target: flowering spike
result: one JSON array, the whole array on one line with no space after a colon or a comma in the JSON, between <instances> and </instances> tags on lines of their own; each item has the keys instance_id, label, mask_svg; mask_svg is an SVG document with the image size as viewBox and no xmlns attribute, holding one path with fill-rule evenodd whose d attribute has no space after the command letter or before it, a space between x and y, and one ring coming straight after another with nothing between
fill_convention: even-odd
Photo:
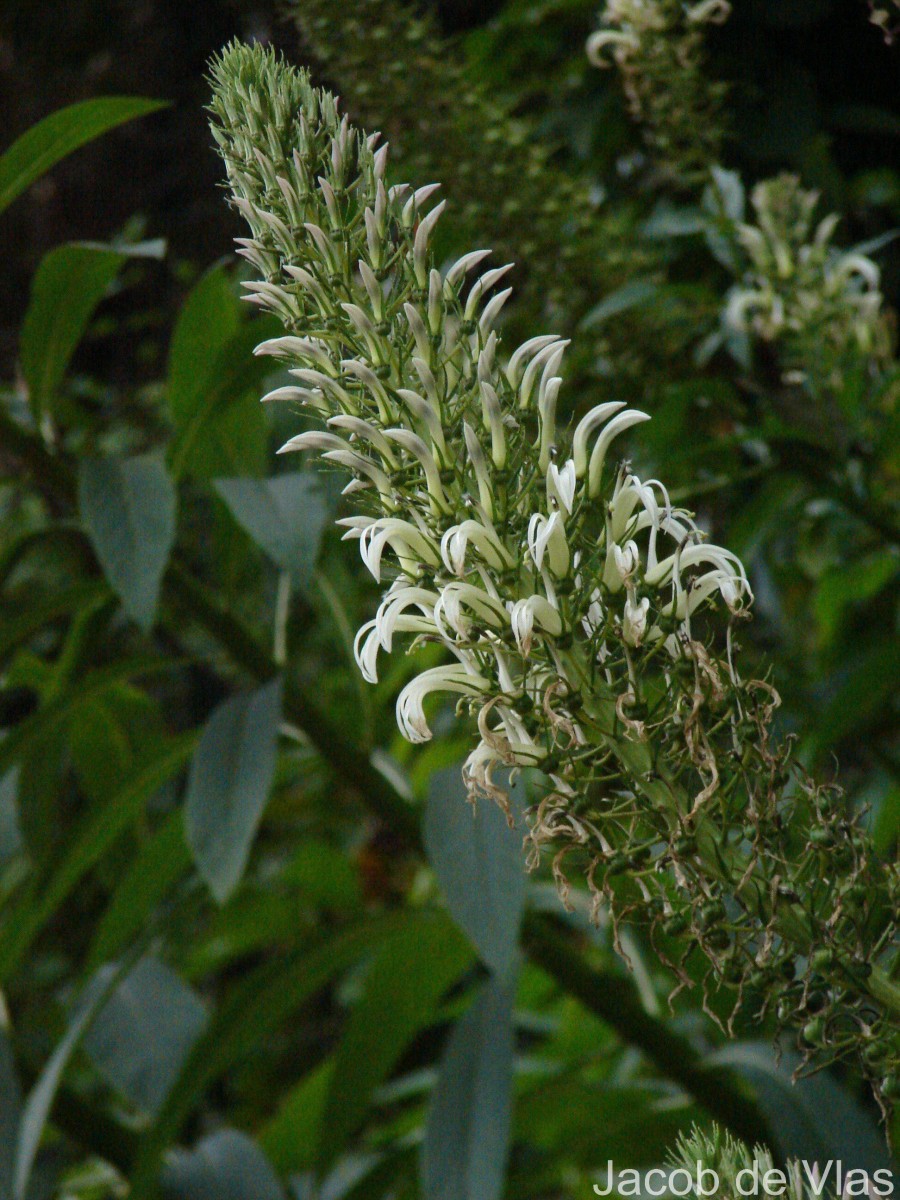
<instances>
[{"instance_id":1,"label":"flowering spike","mask_svg":"<svg viewBox=\"0 0 900 1200\"><path fill-rule=\"evenodd\" d=\"M387 586L375 618L358 633L355 654L366 679L376 679L378 649L391 653L397 634L442 645L448 662L419 673L396 702L399 728L411 742L430 738L423 702L433 692L449 692L476 717L478 740L463 772L471 792L507 804L496 770L543 766L547 790L529 817L532 865L551 847L562 890L561 859L580 863L596 902L607 901L616 927L627 916L665 935L682 982L690 983L680 958L703 955L709 964L704 989L719 981L735 988L735 1003L803 1028L815 1003L817 1042L798 1044L805 1057L832 1058L858 1048L880 1096L895 1070L900 990L893 980L900 871L877 860L865 835L830 789L815 786L771 735L777 696L768 684L738 675L732 630L752 599L744 568L733 554L706 541L689 513L673 507L661 483L643 482L624 465L606 490L602 467L612 439L647 416L609 401L579 420L571 440L555 428L563 342L545 334L507 352L494 325L511 292L504 290L479 306L506 269L486 272L465 291L465 277L487 254L464 255L441 279L429 244L444 204L420 215L434 188L384 187L387 153L339 117L334 100L268 50L234 44L212 64L214 121L235 202L251 224L253 259L265 266L255 302L281 316L287 332L257 350L286 360L302 387L297 398L325 416L328 430L291 439L355 475L345 491L359 510L341 521L372 575ZM851 261L844 271L869 287L864 270Z\"/></svg>"}]
</instances>

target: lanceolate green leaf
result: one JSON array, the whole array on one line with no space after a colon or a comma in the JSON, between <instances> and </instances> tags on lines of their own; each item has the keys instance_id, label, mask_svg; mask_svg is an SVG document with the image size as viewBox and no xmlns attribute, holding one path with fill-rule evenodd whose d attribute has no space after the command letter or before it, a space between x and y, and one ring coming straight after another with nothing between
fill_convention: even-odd
<instances>
[{"instance_id":1,"label":"lanceolate green leaf","mask_svg":"<svg viewBox=\"0 0 900 1200\"><path fill-rule=\"evenodd\" d=\"M125 261L125 256L108 248L71 244L55 248L44 257L33 280L30 300L21 331L20 352L22 370L29 392L29 401L33 414L38 415L51 403L64 376L72 356L85 331L95 309Z\"/></svg>"},{"instance_id":2,"label":"lanceolate green leaf","mask_svg":"<svg viewBox=\"0 0 900 1200\"><path fill-rule=\"evenodd\" d=\"M84 460L79 474L78 493L80 515L111 586L119 596L127 612L146 632L153 625L161 581L175 537L177 499L175 489L161 460L153 454L139 457Z\"/></svg>"},{"instance_id":3,"label":"lanceolate green leaf","mask_svg":"<svg viewBox=\"0 0 900 1200\"><path fill-rule=\"evenodd\" d=\"M437 1006L444 993L470 965L473 957L467 944L444 914L430 912L413 916L398 934L385 943L368 972L361 996L352 1012L338 1048L328 1099L322 1121L318 1159L321 1167L329 1167L366 1114L373 1089L385 1079L414 1036L434 1019Z\"/></svg>"},{"instance_id":4,"label":"lanceolate green leaf","mask_svg":"<svg viewBox=\"0 0 900 1200\"><path fill-rule=\"evenodd\" d=\"M525 876L521 828L510 828L499 806L489 800L481 800L474 811L466 799L459 768L455 766L436 773L432 778L424 822L424 839L429 858L443 888L451 914L470 939L484 962L497 974L507 974L516 961L518 936L525 895Z\"/></svg>"},{"instance_id":5,"label":"lanceolate green leaf","mask_svg":"<svg viewBox=\"0 0 900 1200\"><path fill-rule=\"evenodd\" d=\"M282 700L281 680L277 679L254 692L238 695L221 704L209 719L193 759L185 807L187 838L198 869L218 902L223 903L237 887L249 857L251 843L269 796L276 763L276 747Z\"/></svg>"},{"instance_id":6,"label":"lanceolate green leaf","mask_svg":"<svg viewBox=\"0 0 900 1200\"><path fill-rule=\"evenodd\" d=\"M51 114L30 129L8 148L0 158L0 213L18 196L59 161L83 145L118 125L166 106L165 102L137 97L103 97L76 103Z\"/></svg>"},{"instance_id":7,"label":"lanceolate green leaf","mask_svg":"<svg viewBox=\"0 0 900 1200\"><path fill-rule=\"evenodd\" d=\"M0 931L0 979L5 979L18 966L34 939L83 877L117 840L140 816L149 797L186 762L195 744L195 736L192 732L173 739L164 753L139 769L106 804L89 814L65 855L47 880L30 888L7 914Z\"/></svg>"},{"instance_id":8,"label":"lanceolate green leaf","mask_svg":"<svg viewBox=\"0 0 900 1200\"><path fill-rule=\"evenodd\" d=\"M171 671L179 665L177 660L143 656L123 659L104 667L98 667L82 675L77 685L48 701L31 716L13 728L0 743L0 773L37 747L48 732L57 729L70 719L85 702L102 694L119 683L143 676Z\"/></svg>"},{"instance_id":9,"label":"lanceolate green leaf","mask_svg":"<svg viewBox=\"0 0 900 1200\"><path fill-rule=\"evenodd\" d=\"M502 1192L509 1147L513 1053L512 1007L515 984L493 980L487 983L453 1032L444 1057L430 1106L422 1154L422 1176L425 1200L498 1200Z\"/></svg>"},{"instance_id":10,"label":"lanceolate green leaf","mask_svg":"<svg viewBox=\"0 0 900 1200\"><path fill-rule=\"evenodd\" d=\"M264 413L258 402L260 381L272 366L253 356L254 346L277 328L269 317L250 322L242 319L241 306L222 267L215 267L201 278L185 301L173 333L169 355L167 398L174 431L169 453L170 470L176 479L186 475L203 480L227 474L250 473L263 468L266 426Z\"/></svg>"},{"instance_id":11,"label":"lanceolate green leaf","mask_svg":"<svg viewBox=\"0 0 900 1200\"><path fill-rule=\"evenodd\" d=\"M179 809L172 812L165 821L142 846L126 871L97 927L88 957L88 969L94 969L119 955L146 924L155 906L190 868L191 858L185 839L183 814Z\"/></svg>"},{"instance_id":12,"label":"lanceolate green leaf","mask_svg":"<svg viewBox=\"0 0 900 1200\"><path fill-rule=\"evenodd\" d=\"M311 581L321 538L329 513L325 497L316 475L310 472L287 474L264 480L242 478L217 480L215 487L236 520L281 569L290 573L293 584L304 591Z\"/></svg>"}]
</instances>

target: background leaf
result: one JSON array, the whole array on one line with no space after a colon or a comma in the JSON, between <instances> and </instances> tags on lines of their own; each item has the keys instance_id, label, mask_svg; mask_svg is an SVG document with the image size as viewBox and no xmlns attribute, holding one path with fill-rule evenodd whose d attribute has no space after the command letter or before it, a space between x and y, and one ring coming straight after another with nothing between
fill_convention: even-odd
<instances>
[{"instance_id":1,"label":"background leaf","mask_svg":"<svg viewBox=\"0 0 900 1200\"><path fill-rule=\"evenodd\" d=\"M0 212L55 164L81 146L120 124L166 107L166 102L137 97L104 97L78 102L52 113L32 127L9 147L0 158Z\"/></svg>"},{"instance_id":2,"label":"background leaf","mask_svg":"<svg viewBox=\"0 0 900 1200\"><path fill-rule=\"evenodd\" d=\"M0 1195L7 1196L12 1194L17 1136L21 1112L20 1088L15 1066L13 1052L5 1030L0 1027Z\"/></svg>"},{"instance_id":3,"label":"background leaf","mask_svg":"<svg viewBox=\"0 0 900 1200\"><path fill-rule=\"evenodd\" d=\"M107 247L76 244L59 246L44 257L34 277L29 304L20 333L20 355L22 371L27 384L32 412L39 416L55 395L63 379L72 356L82 338L93 313L125 261L125 256Z\"/></svg>"},{"instance_id":4,"label":"background leaf","mask_svg":"<svg viewBox=\"0 0 900 1200\"><path fill-rule=\"evenodd\" d=\"M424 820L424 839L428 856L444 891L451 914L470 939L484 962L499 976L509 972L516 960L519 928L524 905L526 883L521 828L510 828L499 806L487 800L480 801L474 811L467 801L458 765L435 773L431 780ZM518 804L513 792L511 804Z\"/></svg>"},{"instance_id":5,"label":"background leaf","mask_svg":"<svg viewBox=\"0 0 900 1200\"><path fill-rule=\"evenodd\" d=\"M502 1193L509 1147L513 1053L512 1007L515 989L513 983L494 979L485 984L473 1004L457 1024L448 1043L430 1105L422 1151L422 1177L425 1200L496 1200Z\"/></svg>"},{"instance_id":6,"label":"background leaf","mask_svg":"<svg viewBox=\"0 0 900 1200\"><path fill-rule=\"evenodd\" d=\"M17 1142L13 1186L13 1200L25 1200L32 1170L47 1120L64 1073L71 1057L81 1042L93 1020L104 1004L117 978L117 972L111 975L95 976L85 989L74 1011L64 1035L56 1047L28 1096L22 1113Z\"/></svg>"},{"instance_id":7,"label":"background leaf","mask_svg":"<svg viewBox=\"0 0 900 1200\"><path fill-rule=\"evenodd\" d=\"M186 299L174 327L169 352L167 399L175 434L169 448L169 464L176 480L187 474L202 481L228 474L260 474L265 467L266 417L259 400L261 382L272 366L251 353L256 344L279 331L278 323L268 316L246 321L224 268L218 265L203 275Z\"/></svg>"},{"instance_id":8,"label":"background leaf","mask_svg":"<svg viewBox=\"0 0 900 1200\"><path fill-rule=\"evenodd\" d=\"M291 473L264 480L241 478L217 480L214 486L235 519L281 570L289 572L294 586L305 592L310 585L323 530L330 515L328 504L317 476L312 473Z\"/></svg>"},{"instance_id":9,"label":"background leaf","mask_svg":"<svg viewBox=\"0 0 900 1200\"><path fill-rule=\"evenodd\" d=\"M772 1048L763 1043L743 1042L725 1045L709 1057L709 1062L731 1066L754 1084L760 1104L769 1119L769 1125L784 1155L825 1165L829 1159L842 1160L846 1168L863 1169L871 1173L879 1169L890 1169L891 1163L874 1119L825 1071L793 1083L791 1077L798 1060L794 1054L784 1054L780 1065L776 1065Z\"/></svg>"},{"instance_id":10,"label":"background leaf","mask_svg":"<svg viewBox=\"0 0 900 1200\"><path fill-rule=\"evenodd\" d=\"M199 996L167 966L156 958L148 957L141 960L117 985L91 1027L84 1044L95 1065L113 1087L144 1113L155 1113L177 1077L187 1055L207 1024L207 1014ZM108 966L101 969L98 977L103 980L115 975L115 967Z\"/></svg>"},{"instance_id":11,"label":"background leaf","mask_svg":"<svg viewBox=\"0 0 900 1200\"><path fill-rule=\"evenodd\" d=\"M373 1089L385 1079L416 1033L433 1021L438 1001L473 961L469 947L443 913L428 912L413 916L402 930L385 941L366 975L359 998L352 1011L337 1050L325 1112L322 1119L318 1158L321 1166L329 1166L366 1113ZM372 1031L378 1029L378 1038L373 1040Z\"/></svg>"},{"instance_id":12,"label":"background leaf","mask_svg":"<svg viewBox=\"0 0 900 1200\"><path fill-rule=\"evenodd\" d=\"M270 1164L255 1142L244 1133L225 1128L206 1138L192 1151L179 1150L174 1153L162 1176L162 1189L165 1200L284 1200L284 1192Z\"/></svg>"},{"instance_id":13,"label":"background leaf","mask_svg":"<svg viewBox=\"0 0 900 1200\"><path fill-rule=\"evenodd\" d=\"M175 537L177 499L174 487L160 459L153 455L132 458L88 459L82 462L79 473L78 494L80 516L111 586L120 598L126 610L144 631L149 631L154 620L162 578Z\"/></svg>"},{"instance_id":14,"label":"background leaf","mask_svg":"<svg viewBox=\"0 0 900 1200\"><path fill-rule=\"evenodd\" d=\"M217 901L222 904L236 889L248 860L251 844L268 798L275 770L277 737L281 712L282 686L279 678L253 692L241 694L224 702L212 713L193 757L185 805L187 839L198 869Z\"/></svg>"}]
</instances>

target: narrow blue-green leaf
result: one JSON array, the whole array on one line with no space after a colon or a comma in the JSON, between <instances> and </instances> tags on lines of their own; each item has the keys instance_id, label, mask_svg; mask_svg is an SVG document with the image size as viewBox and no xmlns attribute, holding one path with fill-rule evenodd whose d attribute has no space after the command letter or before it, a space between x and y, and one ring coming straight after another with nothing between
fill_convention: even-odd
<instances>
[{"instance_id":1,"label":"narrow blue-green leaf","mask_svg":"<svg viewBox=\"0 0 900 1200\"><path fill-rule=\"evenodd\" d=\"M424 912L411 917L407 926L385 942L367 973L361 994L351 1014L337 1050L329 1093L321 1126L318 1159L321 1168L330 1166L365 1116L374 1088L384 1081L417 1032L433 1021L438 1001L472 962L471 949L442 912Z\"/></svg>"},{"instance_id":2,"label":"narrow blue-green leaf","mask_svg":"<svg viewBox=\"0 0 900 1200\"><path fill-rule=\"evenodd\" d=\"M15 1067L13 1052L4 1029L0 1026L0 1196L7 1196L12 1193L16 1146L21 1110L20 1086Z\"/></svg>"},{"instance_id":3,"label":"narrow blue-green leaf","mask_svg":"<svg viewBox=\"0 0 900 1200\"><path fill-rule=\"evenodd\" d=\"M86 988L64 1034L33 1087L24 1106L19 1127L13 1176L13 1200L26 1200L29 1181L48 1117L60 1083L71 1057L83 1039L91 1023L104 1004L115 982L116 976L103 978L95 977Z\"/></svg>"},{"instance_id":4,"label":"narrow blue-green leaf","mask_svg":"<svg viewBox=\"0 0 900 1200\"><path fill-rule=\"evenodd\" d=\"M187 839L200 873L218 902L222 903L235 891L245 869L253 839L266 804L275 771L277 734L281 713L282 687L278 678L258 690L233 697L220 705L210 716L192 761L185 808Z\"/></svg>"},{"instance_id":5,"label":"narrow blue-green leaf","mask_svg":"<svg viewBox=\"0 0 900 1200\"><path fill-rule=\"evenodd\" d=\"M96 308L125 261L125 256L107 247L82 245L75 243L54 248L42 260L32 282L30 298L20 333L20 360L29 395L29 402L33 413L38 416L53 399L64 377L72 356L81 339Z\"/></svg>"},{"instance_id":6,"label":"narrow blue-green leaf","mask_svg":"<svg viewBox=\"0 0 900 1200\"><path fill-rule=\"evenodd\" d=\"M161 460L155 454L130 458L91 459L82 461L79 474L78 493L80 516L110 585L119 597L130 616L146 631L152 628L162 579L175 538L177 497L174 486Z\"/></svg>"},{"instance_id":7,"label":"narrow blue-green leaf","mask_svg":"<svg viewBox=\"0 0 900 1200\"><path fill-rule=\"evenodd\" d=\"M846 1171L852 1168L871 1172L890 1168L891 1164L875 1120L825 1071L793 1083L792 1073L797 1064L797 1056L787 1053L777 1066L771 1046L756 1041L725 1045L710 1056L708 1062L733 1067L753 1084L760 1104L783 1156L825 1164L830 1159L844 1162Z\"/></svg>"},{"instance_id":8,"label":"narrow blue-green leaf","mask_svg":"<svg viewBox=\"0 0 900 1200\"><path fill-rule=\"evenodd\" d=\"M144 1113L155 1114L179 1074L187 1055L207 1024L207 1014L199 996L166 965L152 956L141 960L117 985L85 1038L85 1048L98 1069L113 1087ZM105 965L98 974L101 980L110 979L117 969Z\"/></svg>"},{"instance_id":9,"label":"narrow blue-green leaf","mask_svg":"<svg viewBox=\"0 0 900 1200\"><path fill-rule=\"evenodd\" d=\"M83 145L115 127L135 118L148 114L166 106L166 102L137 97L114 97L92 99L76 103L51 114L39 122L14 142L0 157L0 212L6 209L12 201L58 162Z\"/></svg>"},{"instance_id":10,"label":"narrow blue-green leaf","mask_svg":"<svg viewBox=\"0 0 900 1200\"><path fill-rule=\"evenodd\" d=\"M272 1167L257 1144L245 1134L231 1129L223 1129L206 1138L190 1151L178 1150L172 1154L162 1176L162 1190L165 1200L284 1200L284 1192Z\"/></svg>"},{"instance_id":11,"label":"narrow blue-green leaf","mask_svg":"<svg viewBox=\"0 0 900 1200\"><path fill-rule=\"evenodd\" d=\"M498 805L483 799L474 810L467 800L458 765L436 773L432 778L425 813L423 835L428 856L442 886L452 916L473 943L484 963L500 976L509 972L516 962L519 929L524 905L526 883L521 827L511 828Z\"/></svg>"},{"instance_id":12,"label":"narrow blue-green leaf","mask_svg":"<svg viewBox=\"0 0 900 1200\"><path fill-rule=\"evenodd\" d=\"M459 1021L450 1038L430 1104L422 1152L422 1177L424 1200L498 1200L502 1192L509 1147L513 1061L512 1009L515 984L494 979L485 984L472 1006Z\"/></svg>"},{"instance_id":13,"label":"narrow blue-green leaf","mask_svg":"<svg viewBox=\"0 0 900 1200\"><path fill-rule=\"evenodd\" d=\"M311 473L292 473L265 480L242 478L217 480L215 484L216 489L236 520L257 543L278 567L290 573L292 583L301 590L306 590L311 582L322 534L329 517L326 498L316 476Z\"/></svg>"}]
</instances>

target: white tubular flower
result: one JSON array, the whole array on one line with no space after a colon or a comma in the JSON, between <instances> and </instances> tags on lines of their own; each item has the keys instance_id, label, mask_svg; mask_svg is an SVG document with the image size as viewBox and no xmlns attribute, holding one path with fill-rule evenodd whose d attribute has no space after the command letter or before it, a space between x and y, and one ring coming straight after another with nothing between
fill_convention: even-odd
<instances>
[{"instance_id":1,"label":"white tubular flower","mask_svg":"<svg viewBox=\"0 0 900 1200\"><path fill-rule=\"evenodd\" d=\"M408 627L400 622L413 620L417 632L435 633L439 631L434 615L440 597L435 593L423 588L405 586L401 583L399 587L395 585L387 594L380 605L375 618L375 624L381 646L390 654L392 647L393 634ZM411 607L418 608L420 617L406 618L406 610Z\"/></svg>"},{"instance_id":2,"label":"white tubular flower","mask_svg":"<svg viewBox=\"0 0 900 1200\"><path fill-rule=\"evenodd\" d=\"M492 251L487 249L483 249L470 252L464 255L454 263L447 273L445 281L453 290L460 284L467 273L490 255Z\"/></svg>"},{"instance_id":3,"label":"white tubular flower","mask_svg":"<svg viewBox=\"0 0 900 1200\"><path fill-rule=\"evenodd\" d=\"M507 264L501 267L490 269L477 279L470 290L464 310L464 320L469 321L474 319L485 294L498 282L513 269L513 264Z\"/></svg>"},{"instance_id":4,"label":"white tubular flower","mask_svg":"<svg viewBox=\"0 0 900 1200\"><path fill-rule=\"evenodd\" d=\"M627 644L633 647L640 646L646 634L648 621L649 600L646 596L637 603L629 596L625 601L623 620L623 638Z\"/></svg>"},{"instance_id":5,"label":"white tubular flower","mask_svg":"<svg viewBox=\"0 0 900 1200\"><path fill-rule=\"evenodd\" d=\"M737 611L741 606L740 602L742 593L739 576L727 574L719 569L691 579L686 586L676 589L676 598L661 610L664 615L674 615L678 620L685 621L708 599L716 593L720 594L731 611Z\"/></svg>"},{"instance_id":6,"label":"white tubular flower","mask_svg":"<svg viewBox=\"0 0 900 1200\"><path fill-rule=\"evenodd\" d=\"M624 402L616 401L602 404L590 410L578 424L574 432L572 444L572 456L575 466L576 477L580 479L588 469L588 457L587 450L588 440L593 431L599 427L616 413L625 407Z\"/></svg>"},{"instance_id":7,"label":"white tubular flower","mask_svg":"<svg viewBox=\"0 0 900 1200\"><path fill-rule=\"evenodd\" d=\"M327 424L332 427L348 430L354 436L370 443L380 455L389 469L396 469L397 464L396 459L385 436L370 423L358 417L344 414L339 414L328 419Z\"/></svg>"},{"instance_id":8,"label":"white tubular flower","mask_svg":"<svg viewBox=\"0 0 900 1200\"><path fill-rule=\"evenodd\" d=\"M488 521L493 521L493 505L491 491L491 483L487 464L482 447L474 431L467 421L463 423L464 437L469 459L476 478L479 494L479 502L484 514Z\"/></svg>"},{"instance_id":9,"label":"white tubular flower","mask_svg":"<svg viewBox=\"0 0 900 1200\"><path fill-rule=\"evenodd\" d=\"M397 395L404 403L420 426L422 432L430 438L433 445L443 461L447 462L447 452L439 410L415 391L397 388Z\"/></svg>"},{"instance_id":10,"label":"white tubular flower","mask_svg":"<svg viewBox=\"0 0 900 1200\"><path fill-rule=\"evenodd\" d=\"M539 513L533 514L529 523L527 539L529 551L537 569L541 570L546 553L551 573L558 578L563 578L569 571L571 558L562 518L559 512L554 512L549 518Z\"/></svg>"},{"instance_id":11,"label":"white tubular flower","mask_svg":"<svg viewBox=\"0 0 900 1200\"><path fill-rule=\"evenodd\" d=\"M444 534L441 541L441 555L447 569L462 578L466 573L466 553L470 541L490 568L501 571L509 570L515 565L513 560L495 532L472 519L450 527Z\"/></svg>"},{"instance_id":12,"label":"white tubular flower","mask_svg":"<svg viewBox=\"0 0 900 1200\"><path fill-rule=\"evenodd\" d=\"M667 581L674 571L704 564L709 564L727 576L733 575L740 581L742 589L751 594L744 567L739 558L733 552L713 544L700 542L682 546L671 555L646 572L645 581L649 586L658 586Z\"/></svg>"},{"instance_id":13,"label":"white tubular flower","mask_svg":"<svg viewBox=\"0 0 900 1200\"><path fill-rule=\"evenodd\" d=\"M423 706L425 697L432 692L442 691L472 696L488 693L490 686L489 681L482 676L469 673L464 667L451 665L426 670L406 685L398 697L396 708L398 726L407 740L413 743L423 743L431 739L432 733L426 721Z\"/></svg>"},{"instance_id":14,"label":"white tubular flower","mask_svg":"<svg viewBox=\"0 0 900 1200\"><path fill-rule=\"evenodd\" d=\"M423 440L411 431L400 428L385 429L385 436L399 445L418 460L425 476L428 492L436 512L449 512L449 507L440 478L440 473L432 453Z\"/></svg>"},{"instance_id":15,"label":"white tubular flower","mask_svg":"<svg viewBox=\"0 0 900 1200\"><path fill-rule=\"evenodd\" d=\"M612 592L619 592L623 586L629 586L640 566L640 553L635 542L630 539L623 548L615 542L609 547L603 579L604 585Z\"/></svg>"},{"instance_id":16,"label":"white tubular flower","mask_svg":"<svg viewBox=\"0 0 900 1200\"><path fill-rule=\"evenodd\" d=\"M342 442L343 448L330 450L321 456L326 460L334 462L359 475L366 476L378 490L383 505L390 511L394 511L397 505L392 493L391 481L385 472L369 458L346 449Z\"/></svg>"},{"instance_id":17,"label":"white tubular flower","mask_svg":"<svg viewBox=\"0 0 900 1200\"><path fill-rule=\"evenodd\" d=\"M361 515L355 515L336 520L335 524L346 528L347 532L343 534L341 540L346 541L359 539L362 535L363 531L374 523L374 519L370 517Z\"/></svg>"},{"instance_id":18,"label":"white tubular flower","mask_svg":"<svg viewBox=\"0 0 900 1200\"><path fill-rule=\"evenodd\" d=\"M261 403L280 402L291 402L310 406L322 416L328 416L331 412L331 408L320 391L307 389L294 386L284 386L273 390L261 397Z\"/></svg>"},{"instance_id":19,"label":"white tubular flower","mask_svg":"<svg viewBox=\"0 0 900 1200\"><path fill-rule=\"evenodd\" d=\"M463 614L463 606L468 607L483 625L497 632L501 632L506 628L507 614L501 601L472 584L454 581L443 586L433 608L434 621L442 635L448 636L443 623L444 619L460 637L467 639L471 632L471 625Z\"/></svg>"},{"instance_id":20,"label":"white tubular flower","mask_svg":"<svg viewBox=\"0 0 900 1200\"><path fill-rule=\"evenodd\" d=\"M327 451L346 451L347 445L345 440L336 435L317 430L302 433L291 438L276 453L283 454L310 450L322 452Z\"/></svg>"},{"instance_id":21,"label":"white tubular flower","mask_svg":"<svg viewBox=\"0 0 900 1200\"><path fill-rule=\"evenodd\" d=\"M425 535L411 523L398 518L383 518L374 521L362 530L360 537L360 552L364 563L377 582L381 582L381 559L386 546L390 545L396 554L404 572L414 578L419 572L419 561L436 568L440 563L434 547Z\"/></svg>"},{"instance_id":22,"label":"white tubular flower","mask_svg":"<svg viewBox=\"0 0 900 1200\"><path fill-rule=\"evenodd\" d=\"M513 605L510 615L510 621L513 633L520 651L526 659L530 656L533 643L533 633L535 625L554 636L559 636L562 632L562 621L558 610L545 598L539 595L532 595L526 599L520 600Z\"/></svg>"},{"instance_id":23,"label":"white tubular flower","mask_svg":"<svg viewBox=\"0 0 900 1200\"><path fill-rule=\"evenodd\" d=\"M558 335L539 335L528 340L519 346L509 359L505 373L510 386L514 389L518 389L520 378L525 368L525 364L528 358L540 352L549 346L559 341Z\"/></svg>"},{"instance_id":24,"label":"white tubular flower","mask_svg":"<svg viewBox=\"0 0 900 1200\"><path fill-rule=\"evenodd\" d=\"M480 385L483 418L486 429L490 432L492 445L492 458L495 466L499 469L503 469L506 463L507 452L502 410L498 396L492 385L486 381L482 381Z\"/></svg>"},{"instance_id":25,"label":"white tubular flower","mask_svg":"<svg viewBox=\"0 0 900 1200\"><path fill-rule=\"evenodd\" d=\"M523 409L528 407L539 372L546 373L548 379L554 376L561 362L565 349L569 346L569 341L557 340L551 342L535 354L524 373L518 389L518 407Z\"/></svg>"},{"instance_id":26,"label":"white tubular flower","mask_svg":"<svg viewBox=\"0 0 900 1200\"><path fill-rule=\"evenodd\" d=\"M601 602L602 594L598 588L592 591L586 615L582 619L582 627L587 637L591 638L604 623L604 610Z\"/></svg>"},{"instance_id":27,"label":"white tubular flower","mask_svg":"<svg viewBox=\"0 0 900 1200\"><path fill-rule=\"evenodd\" d=\"M428 277L428 270L427 255L429 239L446 205L446 201L441 201L424 217L419 221L414 240L414 268L418 286L423 289L427 287ZM429 185L434 191L440 185Z\"/></svg>"},{"instance_id":28,"label":"white tubular flower","mask_svg":"<svg viewBox=\"0 0 900 1200\"><path fill-rule=\"evenodd\" d=\"M546 473L550 464L556 436L556 407L559 390L563 381L561 377L556 376L549 379L542 385L538 401L538 409L540 424L539 451L539 464L540 470Z\"/></svg>"},{"instance_id":29,"label":"white tubular flower","mask_svg":"<svg viewBox=\"0 0 900 1200\"><path fill-rule=\"evenodd\" d=\"M557 467L555 463L551 463L547 471L547 490L548 502L555 502L559 508L566 516L570 516L574 505L577 482L574 460L568 459L561 469Z\"/></svg>"},{"instance_id":30,"label":"white tubular flower","mask_svg":"<svg viewBox=\"0 0 900 1200\"><path fill-rule=\"evenodd\" d=\"M615 417L603 430L598 438L591 456L588 472L588 495L592 498L599 494L603 467L606 454L611 443L616 437L630 427L651 419L650 415L638 410L628 410Z\"/></svg>"},{"instance_id":31,"label":"white tubular flower","mask_svg":"<svg viewBox=\"0 0 900 1200\"><path fill-rule=\"evenodd\" d=\"M366 682L373 684L378 683L377 668L377 658L380 642L377 626L375 620L370 620L362 625L356 635L354 642L354 657L361 673Z\"/></svg>"}]
</instances>

